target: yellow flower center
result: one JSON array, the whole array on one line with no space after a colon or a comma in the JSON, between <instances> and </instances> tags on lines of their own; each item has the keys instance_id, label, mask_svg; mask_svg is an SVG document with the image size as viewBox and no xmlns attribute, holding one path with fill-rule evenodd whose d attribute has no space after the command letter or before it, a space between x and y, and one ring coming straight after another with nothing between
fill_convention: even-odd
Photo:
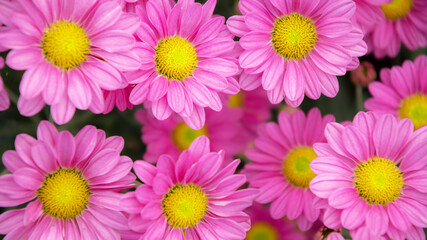
<instances>
[{"instance_id":1,"label":"yellow flower center","mask_svg":"<svg viewBox=\"0 0 427 240\"><path fill-rule=\"evenodd\" d=\"M243 105L243 95L242 93L238 93L235 95L231 95L229 100L228 105L230 107L234 107L241 108Z\"/></svg>"},{"instance_id":2,"label":"yellow flower center","mask_svg":"<svg viewBox=\"0 0 427 240\"><path fill-rule=\"evenodd\" d=\"M380 6L380 7L384 14L387 19L392 20L397 20L407 16L407 15L413 6L413 0L393 0L393 2Z\"/></svg>"},{"instance_id":3,"label":"yellow flower center","mask_svg":"<svg viewBox=\"0 0 427 240\"><path fill-rule=\"evenodd\" d=\"M279 234L277 230L267 222L257 222L251 226L251 228L247 233L246 240L278 240L279 238Z\"/></svg>"},{"instance_id":4,"label":"yellow flower center","mask_svg":"<svg viewBox=\"0 0 427 240\"><path fill-rule=\"evenodd\" d=\"M283 173L289 182L295 186L303 188L308 188L311 180L317 175L313 172L310 167L310 163L313 159L317 157L317 156L312 147L298 147L293 150L289 152L283 164Z\"/></svg>"},{"instance_id":5,"label":"yellow flower center","mask_svg":"<svg viewBox=\"0 0 427 240\"><path fill-rule=\"evenodd\" d=\"M166 218L169 225L175 228L179 228L184 229L189 227L193 227L198 224L200 220L204 217L207 207L207 197L201 188L192 184L180 185L182 184L176 184L170 189L168 193L163 196L162 204L163 214Z\"/></svg>"},{"instance_id":6,"label":"yellow flower center","mask_svg":"<svg viewBox=\"0 0 427 240\"><path fill-rule=\"evenodd\" d=\"M317 40L317 35L315 27L311 19L303 16L297 13L293 13L276 19L272 33L271 40L272 38L272 43L276 52L283 57L288 60L299 60L305 57L314 47Z\"/></svg>"},{"instance_id":7,"label":"yellow flower center","mask_svg":"<svg viewBox=\"0 0 427 240\"><path fill-rule=\"evenodd\" d=\"M182 80L191 75L195 69L198 61L197 56L196 50L189 41L185 39L178 36L174 36L163 39L159 42L155 49L156 54L155 59L156 67L159 74L169 79Z\"/></svg>"},{"instance_id":8,"label":"yellow flower center","mask_svg":"<svg viewBox=\"0 0 427 240\"><path fill-rule=\"evenodd\" d=\"M198 137L203 135L208 136L207 131L205 127L201 129L197 130L195 130L187 126L185 122L181 122L183 123L178 124L172 132L172 138L174 143L180 150L184 150L189 148L192 142Z\"/></svg>"},{"instance_id":9,"label":"yellow flower center","mask_svg":"<svg viewBox=\"0 0 427 240\"><path fill-rule=\"evenodd\" d=\"M90 51L90 41L84 29L76 23L65 21L59 21L50 25L44 32L41 45L45 58L55 66L64 70L68 70L78 66L83 63Z\"/></svg>"},{"instance_id":10,"label":"yellow flower center","mask_svg":"<svg viewBox=\"0 0 427 240\"><path fill-rule=\"evenodd\" d=\"M361 197L370 204L380 204L384 206L395 200L400 196L403 185L403 180L401 172L394 162L383 158L373 157L367 161L359 164L355 169L354 176L354 186Z\"/></svg>"},{"instance_id":11,"label":"yellow flower center","mask_svg":"<svg viewBox=\"0 0 427 240\"><path fill-rule=\"evenodd\" d=\"M399 110L399 116L402 120L402 118L407 118L411 119L414 124L415 129L417 129L425 125L427 125L427 96L422 94L415 94L403 100L401 106Z\"/></svg>"},{"instance_id":12,"label":"yellow flower center","mask_svg":"<svg viewBox=\"0 0 427 240\"><path fill-rule=\"evenodd\" d=\"M75 218L83 212L88 204L89 196L90 198L90 188L86 179L85 180L80 171L76 169L61 168L56 171L46 176L41 188L37 190L38 199L41 201L43 212L53 217L61 219L66 219Z\"/></svg>"}]
</instances>

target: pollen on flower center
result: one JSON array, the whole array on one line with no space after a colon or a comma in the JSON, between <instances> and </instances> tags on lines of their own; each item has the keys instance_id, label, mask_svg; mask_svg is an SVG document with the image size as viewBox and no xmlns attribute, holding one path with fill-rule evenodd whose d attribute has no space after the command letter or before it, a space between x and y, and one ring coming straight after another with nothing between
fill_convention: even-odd
<instances>
[{"instance_id":1,"label":"pollen on flower center","mask_svg":"<svg viewBox=\"0 0 427 240\"><path fill-rule=\"evenodd\" d=\"M381 6L380 7L384 14L387 19L392 20L397 20L407 16L407 15L413 6L413 0L393 0L391 3L385 4Z\"/></svg>"},{"instance_id":2,"label":"pollen on flower center","mask_svg":"<svg viewBox=\"0 0 427 240\"><path fill-rule=\"evenodd\" d=\"M77 169L61 168L56 171L46 176L41 188L37 189L37 194L38 198L42 204L42 208L43 212L53 217L61 219L67 219L74 218L83 212L88 204L90 193L90 189L87 180L84 179L81 172Z\"/></svg>"},{"instance_id":3,"label":"pollen on flower center","mask_svg":"<svg viewBox=\"0 0 427 240\"><path fill-rule=\"evenodd\" d=\"M84 62L90 52L90 41L84 29L76 23L65 21L59 21L52 24L46 29L45 29L41 44L42 49L42 53L47 61L51 63L55 66L64 70L68 70L78 66Z\"/></svg>"},{"instance_id":4,"label":"pollen on flower center","mask_svg":"<svg viewBox=\"0 0 427 240\"><path fill-rule=\"evenodd\" d=\"M407 118L411 119L414 124L415 129L417 129L425 125L427 125L427 96L422 94L415 94L403 100L401 106L399 110L399 116L402 120L402 118Z\"/></svg>"},{"instance_id":5,"label":"pollen on flower center","mask_svg":"<svg viewBox=\"0 0 427 240\"><path fill-rule=\"evenodd\" d=\"M191 75L195 69L198 61L197 56L196 50L189 41L185 39L178 36L174 36L163 39L159 42L155 49L155 60L156 66L158 73L168 78L169 79L182 80Z\"/></svg>"},{"instance_id":6,"label":"pollen on flower center","mask_svg":"<svg viewBox=\"0 0 427 240\"><path fill-rule=\"evenodd\" d=\"M293 13L276 19L272 33L271 40L272 38L272 43L276 52L283 57L288 60L299 60L305 57L314 47L317 40L317 35L316 31L315 26L310 18L301 15L297 13Z\"/></svg>"},{"instance_id":7,"label":"pollen on flower center","mask_svg":"<svg viewBox=\"0 0 427 240\"><path fill-rule=\"evenodd\" d=\"M293 150L289 152L286 158L283 163L283 173L289 182L297 187L308 188L310 182L316 175L311 169L309 165L312 160L317 157L317 156L312 147L298 147Z\"/></svg>"},{"instance_id":8,"label":"pollen on flower center","mask_svg":"<svg viewBox=\"0 0 427 240\"><path fill-rule=\"evenodd\" d=\"M246 240L278 240L279 238L279 234L277 230L270 224L266 222L257 222L251 226L251 228L247 233L247 235Z\"/></svg>"},{"instance_id":9,"label":"pollen on flower center","mask_svg":"<svg viewBox=\"0 0 427 240\"><path fill-rule=\"evenodd\" d=\"M190 227L194 227L204 217L207 207L207 203L208 199L203 190L198 186L191 184L182 185L180 184L176 184L170 189L168 193L163 196L162 204L163 214L166 218L169 225L175 228L179 228L184 229Z\"/></svg>"},{"instance_id":10,"label":"pollen on flower center","mask_svg":"<svg viewBox=\"0 0 427 240\"><path fill-rule=\"evenodd\" d=\"M239 108L243 106L243 94L240 92L234 95L231 95L229 100L228 105L230 107L237 107Z\"/></svg>"},{"instance_id":11,"label":"pollen on flower center","mask_svg":"<svg viewBox=\"0 0 427 240\"><path fill-rule=\"evenodd\" d=\"M174 143L180 150L184 150L189 148L192 142L198 137L203 135L207 136L207 131L205 127L201 129L197 130L195 130L187 126L186 122L181 122L183 123L178 124L172 132L172 138Z\"/></svg>"},{"instance_id":12,"label":"pollen on flower center","mask_svg":"<svg viewBox=\"0 0 427 240\"><path fill-rule=\"evenodd\" d=\"M370 204L379 204L384 206L395 200L400 196L403 185L403 178L401 172L394 162L384 158L373 157L367 161L359 164L355 169L354 176L354 186L361 197Z\"/></svg>"}]
</instances>

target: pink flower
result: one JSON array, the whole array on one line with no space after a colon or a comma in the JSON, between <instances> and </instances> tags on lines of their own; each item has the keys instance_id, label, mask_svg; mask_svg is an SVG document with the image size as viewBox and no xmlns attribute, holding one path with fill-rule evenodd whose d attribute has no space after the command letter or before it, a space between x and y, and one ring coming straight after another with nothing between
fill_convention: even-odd
<instances>
[{"instance_id":1,"label":"pink flower","mask_svg":"<svg viewBox=\"0 0 427 240\"><path fill-rule=\"evenodd\" d=\"M250 220L248 215L242 211L252 205L253 198L257 195L257 190L251 189L236 190L246 181L245 175L233 174L241 161L236 160L221 169L224 156L224 151L210 152L209 141L205 136L201 136L192 143L189 149L180 154L177 160L168 155L162 155L157 162L157 167L143 161L135 161L134 170L138 177L144 184L138 187L135 192L129 192L121 199L120 204L129 215L129 226L133 231L138 232L142 235L139 239L149 240L154 239L180 240L187 239L222 239L226 240L243 239L250 227Z\"/></svg>"},{"instance_id":2,"label":"pink flower","mask_svg":"<svg viewBox=\"0 0 427 240\"><path fill-rule=\"evenodd\" d=\"M298 230L295 225L291 222L284 219L272 219L267 208L259 204L254 203L253 206L245 211L251 218L251 228L247 234L246 240L256 240L261 239L270 240L300 240L307 239L304 233Z\"/></svg>"},{"instance_id":3,"label":"pink flower","mask_svg":"<svg viewBox=\"0 0 427 240\"><path fill-rule=\"evenodd\" d=\"M0 77L0 111L3 111L9 108L10 102L7 91L4 89L3 84L3 80L1 76ZM0 57L0 68L1 70L4 66L4 62L3 58ZM1 48L0 51L1 53Z\"/></svg>"},{"instance_id":4,"label":"pink flower","mask_svg":"<svg viewBox=\"0 0 427 240\"><path fill-rule=\"evenodd\" d=\"M175 114L171 117L165 120L157 120L150 111L144 110L138 110L135 115L136 119L142 124L142 140L146 145L147 148L143 158L145 160L152 163L156 162L160 155L165 154L169 155L173 158L177 158L182 151L189 148L192 142L198 137L204 135L210 138L211 148L214 151L225 150L225 155L226 163L232 162L234 155L243 150L247 141L240 135L244 129L241 126L242 113L240 109L236 109L225 107L222 111L218 112L211 110L206 111L207 118L205 126L201 129L195 130L187 126L178 115Z\"/></svg>"},{"instance_id":5,"label":"pink flower","mask_svg":"<svg viewBox=\"0 0 427 240\"><path fill-rule=\"evenodd\" d=\"M427 18L424 16L427 11L427 2L424 0L393 0L393 1L380 7L385 16L385 19L366 32L365 40L368 45L370 52L373 52L376 58L392 57L396 57L400 50L401 42L407 48L412 51L427 46Z\"/></svg>"},{"instance_id":6,"label":"pink flower","mask_svg":"<svg viewBox=\"0 0 427 240\"><path fill-rule=\"evenodd\" d=\"M128 76L130 83L137 85L130 94L130 102L136 105L145 102L149 103L154 116L161 121L167 118L174 112L178 113L192 129L201 129L205 122L205 106L219 112L223 108L218 93L231 94L236 94L239 90L238 82L233 77L239 70L234 57L231 56L235 44L232 36L227 30L224 24L224 17L212 15L216 1L209 0L203 5L189 1L180 1L176 3L169 1L161 1L149 0L145 8L137 5L136 10L144 20L145 15L149 20L142 23L140 28L136 31L139 41L137 51L141 58L142 68Z\"/></svg>"},{"instance_id":7,"label":"pink flower","mask_svg":"<svg viewBox=\"0 0 427 240\"><path fill-rule=\"evenodd\" d=\"M251 90L261 85L267 92L269 99L272 103L280 103L284 98L286 102L293 107L300 106L305 94L312 99L318 99L322 93L329 97L334 97L338 91L338 84L337 75L344 75L347 70L355 69L359 63L357 57L364 55L367 49L363 39L363 32L350 21L355 9L354 1L338 0L280 0L241 0L238 5L243 16L233 16L227 20L228 29L237 36L241 37L240 44L244 50L239 59L240 66L244 69L244 73L240 76L240 87L245 90Z\"/></svg>"},{"instance_id":8,"label":"pink flower","mask_svg":"<svg viewBox=\"0 0 427 240\"><path fill-rule=\"evenodd\" d=\"M356 10L353 16L353 19L357 25L357 26L361 28L363 32L367 32L373 28L379 23L385 20L384 14L380 8L381 5L389 3L394 0L354 0L356 6Z\"/></svg>"},{"instance_id":9,"label":"pink flower","mask_svg":"<svg viewBox=\"0 0 427 240\"><path fill-rule=\"evenodd\" d=\"M310 190L318 197L324 200L325 213L322 220L327 227L334 229L343 227L349 229L353 239L425 239L423 228L427 227L427 222L425 215L427 208L425 198L427 191L427 126L414 131L412 121L406 119L398 120L390 114L378 115L371 112L359 112L351 124L344 126L338 123L329 123L325 130L326 143L314 143L314 149L318 157L311 162L310 167L317 176L310 182Z\"/></svg>"},{"instance_id":10,"label":"pink flower","mask_svg":"<svg viewBox=\"0 0 427 240\"><path fill-rule=\"evenodd\" d=\"M245 165L244 169L249 178L250 186L260 189L260 194L255 200L260 203L271 203L270 208L270 214L275 219L279 219L285 216L290 219L295 219L300 229L304 231L308 230L318 218L319 214L319 210L312 208L313 200L317 197L308 189L310 181L315 175L311 170L309 166L310 162L317 156L313 150L313 143L325 141L323 133L325 125L330 122L334 121L333 115L327 115L322 118L320 111L315 107L305 116L302 110L297 110L291 115L286 112L281 112L278 117L279 124L271 122L261 125L258 132L259 137L255 141L255 148L246 151L246 156L253 161Z\"/></svg>"},{"instance_id":11,"label":"pink flower","mask_svg":"<svg viewBox=\"0 0 427 240\"><path fill-rule=\"evenodd\" d=\"M369 85L369 90L373 97L365 101L365 107L367 110L374 111L378 113L388 113L400 118L408 118L412 120L416 129L417 129L427 124L427 56L421 55L413 62L407 59L402 66L395 66L390 69L385 68L380 71L381 82L374 82Z\"/></svg>"},{"instance_id":12,"label":"pink flower","mask_svg":"<svg viewBox=\"0 0 427 240\"><path fill-rule=\"evenodd\" d=\"M11 20L5 22L8 30L0 33L0 43L11 50L6 59L7 65L16 70L26 70L20 84L20 97L18 103L18 109L23 116L31 116L40 111L45 104L51 105L52 119L59 124L63 124L69 121L74 114L76 108L84 110L89 109L95 113L102 113L104 109L104 102L102 90L117 90L127 86L127 81L122 71L137 70L140 66L139 58L136 53L130 51L134 46L135 40L132 35L139 25L139 19L136 14L122 12L121 7L114 1L86 1L82 2L73 0L65 1L54 0L50 1L27 1L23 3L2 1L2 15Z\"/></svg>"},{"instance_id":13,"label":"pink flower","mask_svg":"<svg viewBox=\"0 0 427 240\"><path fill-rule=\"evenodd\" d=\"M256 137L256 133L258 125L265 122L271 118L271 110L276 106L270 103L265 92L260 88L250 91L241 91L237 94L229 97L227 100L229 107L239 109L244 113L241 119L241 122L247 135L246 137L249 143Z\"/></svg>"},{"instance_id":14,"label":"pink flower","mask_svg":"<svg viewBox=\"0 0 427 240\"><path fill-rule=\"evenodd\" d=\"M372 63L367 61L362 61L358 67L354 70L350 72L350 78L354 84L360 86L365 87L367 86L376 79L377 75L374 67Z\"/></svg>"},{"instance_id":15,"label":"pink flower","mask_svg":"<svg viewBox=\"0 0 427 240\"><path fill-rule=\"evenodd\" d=\"M132 160L125 156L119 156L124 144L122 137L113 137L105 138L105 132L92 126L86 126L74 137L69 131L58 132L53 124L43 120L39 125L37 131L38 140L26 134L18 135L15 142L16 151L8 150L2 156L3 164L11 173L0 176L0 207L12 207L27 203L26 208L10 210L0 215L0 234L5 234L8 239L120 239L119 231L128 229L126 216L122 213L118 203L122 195L120 191L132 188L135 175L130 172L132 165Z\"/></svg>"},{"instance_id":16,"label":"pink flower","mask_svg":"<svg viewBox=\"0 0 427 240\"><path fill-rule=\"evenodd\" d=\"M119 111L124 111L127 109L132 109L133 105L129 102L129 95L133 88L133 86L128 85L130 86L124 87L126 88L110 91L103 90L103 94L105 103L105 108L103 112L103 114L107 114L112 111L115 106L116 106Z\"/></svg>"}]
</instances>

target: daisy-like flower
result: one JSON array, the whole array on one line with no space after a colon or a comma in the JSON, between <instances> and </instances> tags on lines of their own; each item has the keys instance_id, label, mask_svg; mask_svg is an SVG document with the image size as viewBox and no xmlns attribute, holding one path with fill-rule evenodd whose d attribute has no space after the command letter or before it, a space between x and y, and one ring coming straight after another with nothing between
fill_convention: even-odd
<instances>
[{"instance_id":1,"label":"daisy-like flower","mask_svg":"<svg viewBox=\"0 0 427 240\"><path fill-rule=\"evenodd\" d=\"M251 229L247 232L246 240L302 240L306 239L305 234L298 230L295 225L291 222L284 219L272 219L267 208L259 204L254 203L251 208L247 209L245 212L250 216L251 220Z\"/></svg>"},{"instance_id":2,"label":"daisy-like flower","mask_svg":"<svg viewBox=\"0 0 427 240\"><path fill-rule=\"evenodd\" d=\"M124 143L122 137L113 137L105 138L105 132L92 126L86 126L74 137L69 131L58 132L54 125L46 121L42 121L39 125L37 131L38 140L26 134L18 135L15 142L16 151L8 150L2 156L3 164L11 173L0 176L0 207L12 207L27 203L26 208L10 210L0 215L0 234L6 234L6 239L120 239L119 231L128 229L127 219L119 206L119 199L123 196L119 192L133 187L132 183L135 179L135 175L130 172L132 165L132 160L125 156L120 156Z\"/></svg>"},{"instance_id":3,"label":"daisy-like flower","mask_svg":"<svg viewBox=\"0 0 427 240\"><path fill-rule=\"evenodd\" d=\"M270 208L271 216L275 219L283 218L285 216L291 220L295 219L300 229L304 231L308 230L319 217L319 210L312 207L315 196L309 189L309 183L315 175L309 166L311 161L317 156L313 149L313 143L325 141L323 133L326 124L336 119L331 115L327 115L322 118L320 111L314 107L309 112L306 117L302 110L297 110L291 115L286 112L281 112L278 117L279 124L271 122L264 124L259 127L259 136L255 141L255 148L246 150L246 156L253 161L247 164L244 169L249 178L249 182L250 186L260 189L260 193L256 200L258 203L271 203Z\"/></svg>"},{"instance_id":4,"label":"daisy-like flower","mask_svg":"<svg viewBox=\"0 0 427 240\"><path fill-rule=\"evenodd\" d=\"M159 1L151 0L146 3L146 7L137 6L136 10L142 17L147 16L148 21L142 23L136 34L141 42L138 46L138 50L141 57L142 66L137 72L129 76L130 83L137 84L130 95L130 100L134 105L149 102L154 116L160 120L166 119L174 112L178 113L192 129L201 129L205 121L205 106L219 112L223 107L218 93L235 94L239 91L238 83L233 77L239 70L237 65L231 56L235 44L233 38L224 25L224 17L212 15L216 2L215 0L209 0L203 5L192 0L175 2L171 1Z\"/></svg>"},{"instance_id":5,"label":"daisy-like flower","mask_svg":"<svg viewBox=\"0 0 427 240\"><path fill-rule=\"evenodd\" d=\"M384 13L381 11L380 6L391 2L393 0L353 0L356 4L356 10L354 14L353 19L357 25L365 32L369 31L373 28L379 23L385 20Z\"/></svg>"},{"instance_id":6,"label":"daisy-like flower","mask_svg":"<svg viewBox=\"0 0 427 240\"><path fill-rule=\"evenodd\" d=\"M10 102L7 91L4 89L3 84L3 80L1 76L0 77L0 111L3 111L9 108ZM0 58L0 68L1 70L4 66L4 60L1 56ZM1 51L1 46L0 48L0 53Z\"/></svg>"},{"instance_id":7,"label":"daisy-like flower","mask_svg":"<svg viewBox=\"0 0 427 240\"><path fill-rule=\"evenodd\" d=\"M236 160L222 168L224 154L222 150L218 152L210 152L209 141L207 137L201 136L192 143L189 149L184 151L176 160L168 155L162 155L157 162L157 167L143 161L135 161L134 170L139 179L143 181L143 185L138 187L135 192L129 192L121 199L120 204L129 215L129 229L143 234L139 239L149 240L154 239L176 240L191 239L218 239L231 240L244 239L250 227L250 220L248 215L242 211L253 204L252 202L258 191L254 189L247 189L237 190L246 180L246 176L234 173L240 161Z\"/></svg>"},{"instance_id":8,"label":"daisy-like flower","mask_svg":"<svg viewBox=\"0 0 427 240\"><path fill-rule=\"evenodd\" d=\"M26 70L20 84L20 97L18 103L18 109L23 116L31 116L40 111L45 104L51 105L51 112L53 120L59 124L64 124L72 118L76 109L89 109L95 113L102 113L104 109L104 102L102 90L114 90L123 88L127 85L127 81L122 72L139 69L140 63L138 55L130 50L134 47L135 39L132 35L139 26L139 19L136 14L124 13L117 1L86 1L82 2L73 0L65 1L54 0L50 1L0 2L0 9L10 20L5 23L8 30L0 33L0 43L11 50L6 59L7 65L16 70Z\"/></svg>"},{"instance_id":9,"label":"daisy-like flower","mask_svg":"<svg viewBox=\"0 0 427 240\"><path fill-rule=\"evenodd\" d=\"M231 108L241 109L243 115L241 119L241 122L244 128L248 133L248 141L253 139L256 135L256 130L259 124L265 122L271 118L271 111L274 105L270 103L265 92L260 88L250 91L240 91L238 94L230 96L228 99L228 106Z\"/></svg>"},{"instance_id":10,"label":"daisy-like flower","mask_svg":"<svg viewBox=\"0 0 427 240\"><path fill-rule=\"evenodd\" d=\"M314 149L318 157L311 161L310 167L317 176L310 182L310 190L316 195L327 203L323 219L326 226L333 229L344 227L348 229L354 240L371 239L425 239L423 228L427 227L427 220L425 216L427 209L426 201L427 187L427 126L414 131L412 121L406 119L398 120L391 114L377 115L372 112L359 112L351 124L344 126L338 123L331 123L326 126L325 131L326 143L314 143Z\"/></svg>"},{"instance_id":11,"label":"daisy-like flower","mask_svg":"<svg viewBox=\"0 0 427 240\"><path fill-rule=\"evenodd\" d=\"M179 116L175 114L171 117L165 120L159 120L154 117L150 111L144 110L138 110L135 115L136 119L143 125L141 130L142 134L142 140L146 145L147 148L143 158L145 160L152 163L156 162L160 155L167 154L176 159L183 150L188 149L192 142L198 137L203 135L209 137L211 145L211 149L216 152L225 149L226 163L232 162L233 155L243 150L246 145L246 139L243 139L240 135L243 130L241 124L242 113L239 109L235 109L224 107L222 111L218 112L211 110L206 111L207 118L205 126L198 130L190 128Z\"/></svg>"},{"instance_id":12,"label":"daisy-like flower","mask_svg":"<svg viewBox=\"0 0 427 240\"><path fill-rule=\"evenodd\" d=\"M386 56L391 57L395 57L399 53L401 42L408 49L413 51L418 48L427 46L427 18L424 16L427 11L427 2L424 0L394 0L389 3L385 4L380 7L385 16L385 20L377 24L366 33L365 39L370 51L373 52L376 58L382 58Z\"/></svg>"},{"instance_id":13,"label":"daisy-like flower","mask_svg":"<svg viewBox=\"0 0 427 240\"><path fill-rule=\"evenodd\" d=\"M243 16L232 16L227 22L228 29L237 36L241 37L240 44L244 50L239 59L240 66L244 69L244 73L240 76L240 83L243 90L250 90L261 85L267 92L269 99L272 103L279 103L284 99L290 106L295 107L300 105L305 95L312 99L318 99L322 93L329 97L334 97L338 91L338 84L337 75L344 75L347 70L355 69L358 65L357 57L365 54L367 49L363 39L363 32L351 23L351 19L355 10L355 2L345 0L280 0L241 0L238 5Z\"/></svg>"},{"instance_id":14,"label":"daisy-like flower","mask_svg":"<svg viewBox=\"0 0 427 240\"><path fill-rule=\"evenodd\" d=\"M380 74L381 82L374 82L369 85L369 90L373 97L365 101L365 108L368 110L380 113L389 113L401 119L404 118L408 118L412 120L416 129L417 129L427 124L427 56L421 55L415 59L415 61L406 60L402 66L395 66L390 69L385 68L381 70Z\"/></svg>"}]
</instances>

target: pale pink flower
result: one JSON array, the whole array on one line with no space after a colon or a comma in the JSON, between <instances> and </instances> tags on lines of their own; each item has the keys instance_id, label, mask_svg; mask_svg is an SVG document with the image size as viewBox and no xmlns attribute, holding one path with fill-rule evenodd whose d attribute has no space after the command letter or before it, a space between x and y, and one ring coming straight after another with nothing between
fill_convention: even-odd
<instances>
[{"instance_id":1,"label":"pale pink flower","mask_svg":"<svg viewBox=\"0 0 427 240\"><path fill-rule=\"evenodd\" d=\"M1 15L8 19L5 23L8 31L0 32L0 40L1 44L11 50L7 56L6 61L7 65L16 70L26 70L20 84L20 97L18 101L18 109L23 116L31 116L39 112L45 104L51 105L51 112L53 120L60 125L69 121L74 114L76 108L84 110L88 109L95 113L102 113L104 109L104 100L102 90L117 90L127 86L127 81L122 72L135 70L140 67L139 55L132 51L136 40L132 35L139 26L140 20L136 14L124 13L116 1L99 1L53 0L51 1L0 2Z\"/></svg>"},{"instance_id":2,"label":"pale pink flower","mask_svg":"<svg viewBox=\"0 0 427 240\"><path fill-rule=\"evenodd\" d=\"M407 60L400 66L395 66L390 69L386 68L382 69L380 73L381 82L374 82L369 85L369 91L374 97L366 100L365 107L367 110L374 111L378 113L387 113L392 114L400 119L405 118L411 119L416 129L417 129L427 124L427 56L421 55L413 61Z\"/></svg>"},{"instance_id":3,"label":"pale pink flower","mask_svg":"<svg viewBox=\"0 0 427 240\"><path fill-rule=\"evenodd\" d=\"M308 189L310 181L315 175L309 167L310 162L317 156L313 149L313 144L317 142L325 142L323 132L326 124L335 120L332 115L327 115L322 118L320 111L316 108L312 108L306 116L302 110L297 110L291 115L286 112L281 112L278 117L278 124L271 122L264 124L259 127L258 133L259 137L255 141L255 148L246 150L246 156L253 161L245 165L244 171L249 177L249 186L260 189L260 194L255 200L260 203L271 203L270 208L270 214L275 219L286 217L292 220L296 219L299 228L304 231L308 230L318 218L320 211L312 206L314 199L318 198Z\"/></svg>"},{"instance_id":4,"label":"pale pink flower","mask_svg":"<svg viewBox=\"0 0 427 240\"><path fill-rule=\"evenodd\" d=\"M244 51L239 58L239 64L244 70L240 77L240 87L245 90L251 90L262 85L272 103L280 103L283 99L291 106L296 107L300 105L305 95L312 99L318 99L322 93L329 97L334 97L339 90L337 75L344 75L347 70L355 69L359 63L357 57L364 55L367 50L362 31L352 23L351 19L355 10L355 2L346 0L241 0L238 5L243 16L233 16L228 19L227 26L232 33L241 38L239 42Z\"/></svg>"},{"instance_id":5,"label":"pale pink flower","mask_svg":"<svg viewBox=\"0 0 427 240\"><path fill-rule=\"evenodd\" d=\"M132 183L135 179L135 175L131 173L132 161L128 156L120 156L125 141L120 137L105 137L105 132L92 126L85 126L75 137L68 131L58 132L54 125L46 121L42 121L39 125L37 131L37 139L25 134L17 135L15 142L16 151L10 150L5 152L2 157L4 166L12 173L0 176L0 207L13 207L28 203L24 208L9 210L0 215L0 234L6 234L6 239L120 239L119 231L128 229L127 218L119 206L119 200L122 196L121 191L134 187Z\"/></svg>"},{"instance_id":6,"label":"pale pink flower","mask_svg":"<svg viewBox=\"0 0 427 240\"><path fill-rule=\"evenodd\" d=\"M242 211L253 204L252 202L258 191L254 189L246 189L236 190L247 181L244 175L234 174L241 160L235 160L223 168L221 167L224 157L224 151L210 152L209 139L202 135L192 143L189 149L181 153L177 160L167 155L163 155L158 159L156 167L144 161L135 161L134 170L139 179L145 183L132 192L127 192L120 202L121 207L129 214L129 225L130 229L141 234L140 239L148 240L157 239L173 240L194 239L218 239L231 240L244 239L250 227L250 220L248 215Z\"/></svg>"},{"instance_id":7,"label":"pale pink flower","mask_svg":"<svg viewBox=\"0 0 427 240\"><path fill-rule=\"evenodd\" d=\"M176 159L182 151L189 148L192 142L198 137L203 135L209 137L211 149L215 151L225 150L225 158L227 164L233 160L233 156L244 149L247 140L240 135L244 130L241 125L242 117L242 110L225 107L219 113L212 110L206 110L206 123L202 129L195 130L186 125L182 118L175 114L171 117L165 120L158 120L152 115L151 111L143 110L138 110L135 114L136 119L142 124L142 141L146 146L146 150L143 159L154 164L162 154L167 154Z\"/></svg>"},{"instance_id":8,"label":"pale pink flower","mask_svg":"<svg viewBox=\"0 0 427 240\"><path fill-rule=\"evenodd\" d=\"M427 183L427 126L414 131L412 122L407 119L398 120L391 114L377 115L372 112L360 112L355 117L352 124L345 126L338 123L329 123L325 130L326 143L314 143L314 149L318 157L311 162L310 167L316 175L310 183L310 190L318 197L322 199L325 210L323 217L324 224L331 229L348 228L354 240L375 239L425 239L423 228L427 228L427 220L425 216L427 209L426 201Z\"/></svg>"},{"instance_id":9,"label":"pale pink flower","mask_svg":"<svg viewBox=\"0 0 427 240\"><path fill-rule=\"evenodd\" d=\"M368 45L369 52L373 52L376 58L383 58L387 56L392 58L398 55L402 43L408 49L413 51L419 48L427 47L427 19L425 14L427 11L427 1L423 0L393 0L393 1L380 7L383 12L385 19L377 24L366 32L365 40Z\"/></svg>"},{"instance_id":10,"label":"pale pink flower","mask_svg":"<svg viewBox=\"0 0 427 240\"><path fill-rule=\"evenodd\" d=\"M203 5L192 0L175 2L150 0L146 4L145 8L141 6L136 6L136 11L144 19L145 15L149 19L143 22L136 32L139 41L137 49L142 65L140 69L132 74L127 74L131 84L136 84L130 95L130 102L136 105L146 102L156 118L160 120L167 119L173 112L178 113L192 129L201 129L205 122L205 108L208 107L219 112L223 107L218 93L235 94L239 91L239 84L233 76L238 73L238 67L235 58L231 56L235 46L233 38L224 25L224 17L212 15L216 4L216 0L209 0Z\"/></svg>"}]
</instances>

